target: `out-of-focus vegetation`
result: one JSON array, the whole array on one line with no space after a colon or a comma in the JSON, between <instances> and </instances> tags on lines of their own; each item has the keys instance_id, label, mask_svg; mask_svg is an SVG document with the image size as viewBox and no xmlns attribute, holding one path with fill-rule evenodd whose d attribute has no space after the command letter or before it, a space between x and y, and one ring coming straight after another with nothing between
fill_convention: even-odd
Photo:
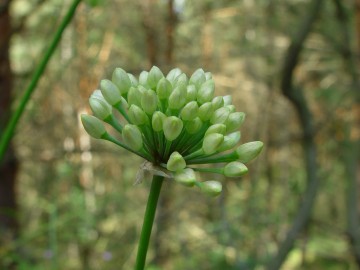
<instances>
[{"instance_id":1,"label":"out-of-focus vegetation","mask_svg":"<svg viewBox=\"0 0 360 270\"><path fill-rule=\"evenodd\" d=\"M213 73L217 95L231 94L238 111L244 111L248 116L242 128L242 142L260 140L266 144L262 155L250 165L250 174L241 179L221 179L224 185L223 194L217 199L200 196L198 191L180 186L168 181L164 184L148 257L152 270L213 269L278 269L326 269L356 269L360 266L359 205L357 194L359 184L359 64L360 12L353 1L268 0L264 1L156 0L135 1L119 0L115 1L97 1L93 7L88 2L80 4L73 22L67 29L17 128L12 144L19 164L16 177L19 231L16 238L10 240L3 235L0 248L0 269L6 269L15 263L19 269L132 269L149 187L149 181L133 186L140 159L108 143L90 139L79 123L79 114L89 111L87 99L101 79L110 77L114 67L120 67L134 74L155 64L165 71L177 66L189 75L199 67ZM12 26L10 50L14 102L23 92L50 39L71 1L47 0L11 0L10 8Z\"/></svg>"}]
</instances>

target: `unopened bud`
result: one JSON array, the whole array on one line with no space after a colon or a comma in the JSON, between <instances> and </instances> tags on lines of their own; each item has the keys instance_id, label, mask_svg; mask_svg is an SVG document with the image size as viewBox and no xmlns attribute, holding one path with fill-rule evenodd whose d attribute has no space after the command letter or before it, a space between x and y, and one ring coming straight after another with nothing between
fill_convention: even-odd
<instances>
[{"instance_id":1,"label":"unopened bud","mask_svg":"<svg viewBox=\"0 0 360 270\"><path fill-rule=\"evenodd\" d=\"M222 185L220 182L210 180L212 181L198 182L197 186L198 185L200 188L201 192L205 194L213 197L217 196L221 193L222 189Z\"/></svg>"},{"instance_id":2,"label":"unopened bud","mask_svg":"<svg viewBox=\"0 0 360 270\"><path fill-rule=\"evenodd\" d=\"M184 84L181 84L177 86L170 95L168 101L168 107L171 109L179 109L183 107L185 105L186 101L187 92L186 87Z\"/></svg>"},{"instance_id":3,"label":"unopened bud","mask_svg":"<svg viewBox=\"0 0 360 270\"><path fill-rule=\"evenodd\" d=\"M128 111L128 115L132 123L136 125L142 125L147 123L148 119L148 118L144 111L139 107L135 105L131 105Z\"/></svg>"},{"instance_id":4,"label":"unopened bud","mask_svg":"<svg viewBox=\"0 0 360 270\"><path fill-rule=\"evenodd\" d=\"M99 89L95 89L97 90L94 90L90 97L98 98L99 99L104 100L104 97L102 93Z\"/></svg>"},{"instance_id":5,"label":"unopened bud","mask_svg":"<svg viewBox=\"0 0 360 270\"><path fill-rule=\"evenodd\" d=\"M241 126L245 119L245 113L241 112L235 112L230 114L228 118L225 123L227 128L227 132L230 132L238 130Z\"/></svg>"},{"instance_id":6,"label":"unopened bud","mask_svg":"<svg viewBox=\"0 0 360 270\"><path fill-rule=\"evenodd\" d=\"M156 93L152 90L145 90L141 98L141 106L146 113L150 115L152 115L155 111L156 110L158 101Z\"/></svg>"},{"instance_id":7,"label":"unopened bud","mask_svg":"<svg viewBox=\"0 0 360 270\"><path fill-rule=\"evenodd\" d=\"M149 73L146 71L142 71L139 76L139 83L144 86L148 86L147 82L148 76Z\"/></svg>"},{"instance_id":8,"label":"unopened bud","mask_svg":"<svg viewBox=\"0 0 360 270\"><path fill-rule=\"evenodd\" d=\"M126 124L123 129L122 132L123 141L131 148L136 151L140 150L143 146L143 142L142 135L139 129L136 125Z\"/></svg>"},{"instance_id":9,"label":"unopened bud","mask_svg":"<svg viewBox=\"0 0 360 270\"><path fill-rule=\"evenodd\" d=\"M196 99L197 95L197 91L195 85L188 85L187 88L187 92L186 101L188 102L197 100Z\"/></svg>"},{"instance_id":10,"label":"unopened bud","mask_svg":"<svg viewBox=\"0 0 360 270\"><path fill-rule=\"evenodd\" d=\"M102 120L103 120L109 117L112 113L112 109L111 105L106 102L104 98L101 99L93 96L92 95L89 99L89 102L91 109L96 117Z\"/></svg>"},{"instance_id":11,"label":"unopened bud","mask_svg":"<svg viewBox=\"0 0 360 270\"><path fill-rule=\"evenodd\" d=\"M239 142L241 137L241 135L240 131L235 132L231 133L226 136L224 136L224 140L217 150L219 152L221 152L229 150L236 146Z\"/></svg>"},{"instance_id":12,"label":"unopened bud","mask_svg":"<svg viewBox=\"0 0 360 270\"><path fill-rule=\"evenodd\" d=\"M186 168L182 170L175 173L174 176L174 180L179 183L186 186L191 187L196 183L196 179L194 170L190 168Z\"/></svg>"},{"instance_id":13,"label":"unopened bud","mask_svg":"<svg viewBox=\"0 0 360 270\"><path fill-rule=\"evenodd\" d=\"M235 106L231 104L232 105L229 105L223 106L229 109L230 113L232 113L236 111L236 107Z\"/></svg>"},{"instance_id":14,"label":"unopened bud","mask_svg":"<svg viewBox=\"0 0 360 270\"><path fill-rule=\"evenodd\" d=\"M224 168L224 175L228 177L239 177L247 173L248 172L248 168L242 163L237 161L235 161L227 164Z\"/></svg>"},{"instance_id":15,"label":"unopened bud","mask_svg":"<svg viewBox=\"0 0 360 270\"><path fill-rule=\"evenodd\" d=\"M185 85L185 87L188 83L188 79L185 73L180 74L177 78L176 76L176 78L172 85L174 86L172 87L175 87L181 85Z\"/></svg>"},{"instance_id":16,"label":"unopened bud","mask_svg":"<svg viewBox=\"0 0 360 270\"><path fill-rule=\"evenodd\" d=\"M168 161L167 164L167 169L170 171L174 171L174 172L183 170L186 166L186 163L183 157L177 152L173 152L170 156Z\"/></svg>"},{"instance_id":17,"label":"unopened bud","mask_svg":"<svg viewBox=\"0 0 360 270\"><path fill-rule=\"evenodd\" d=\"M128 75L124 70L120 68L116 68L113 73L112 78L113 83L115 84L121 93L122 94L126 94L129 90L131 86L131 81Z\"/></svg>"},{"instance_id":18,"label":"unopened bud","mask_svg":"<svg viewBox=\"0 0 360 270\"><path fill-rule=\"evenodd\" d=\"M263 147L263 143L260 141L256 141L252 142L246 143L240 146L236 149L236 152L238 156L238 160L241 162L246 163L252 160L259 155Z\"/></svg>"},{"instance_id":19,"label":"unopened bud","mask_svg":"<svg viewBox=\"0 0 360 270\"><path fill-rule=\"evenodd\" d=\"M205 133L205 137L206 136L213 133L219 133L224 135L226 132L226 126L223 124L214 124L209 127Z\"/></svg>"},{"instance_id":20,"label":"unopened bud","mask_svg":"<svg viewBox=\"0 0 360 270\"><path fill-rule=\"evenodd\" d=\"M194 72L190 78L189 83L195 85L196 88L199 89L200 89L200 87L206 80L205 74L203 69L199 68Z\"/></svg>"},{"instance_id":21,"label":"unopened bud","mask_svg":"<svg viewBox=\"0 0 360 270\"><path fill-rule=\"evenodd\" d=\"M171 83L175 81L176 78L182 74L182 72L179 68L175 68L173 69L167 74L166 79L170 81Z\"/></svg>"},{"instance_id":22,"label":"unopened bud","mask_svg":"<svg viewBox=\"0 0 360 270\"><path fill-rule=\"evenodd\" d=\"M153 115L152 116L152 127L155 132L159 132L163 130L163 123L166 116L165 114L159 111L155 111Z\"/></svg>"},{"instance_id":23,"label":"unopened bud","mask_svg":"<svg viewBox=\"0 0 360 270\"><path fill-rule=\"evenodd\" d=\"M206 80L208 80L212 79L212 73L210 72L206 72L205 74Z\"/></svg>"},{"instance_id":24,"label":"unopened bud","mask_svg":"<svg viewBox=\"0 0 360 270\"><path fill-rule=\"evenodd\" d=\"M215 88L215 84L213 80L211 79L202 84L197 94L197 101L201 104L205 104L203 103L209 102L213 99L214 95Z\"/></svg>"},{"instance_id":25,"label":"unopened bud","mask_svg":"<svg viewBox=\"0 0 360 270\"><path fill-rule=\"evenodd\" d=\"M85 114L82 114L81 117L81 121L87 133L92 137L98 139L100 139L106 132L105 128L101 120L93 116Z\"/></svg>"},{"instance_id":26,"label":"unopened bud","mask_svg":"<svg viewBox=\"0 0 360 270\"><path fill-rule=\"evenodd\" d=\"M210 121L212 124L221 123L225 123L229 116L230 112L228 108L224 107L223 107L216 110L211 117Z\"/></svg>"},{"instance_id":27,"label":"unopened bud","mask_svg":"<svg viewBox=\"0 0 360 270\"><path fill-rule=\"evenodd\" d=\"M204 122L209 120L212 116L214 112L214 110L211 102L207 102L203 104L199 107L198 115L201 120L204 121Z\"/></svg>"},{"instance_id":28,"label":"unopened bud","mask_svg":"<svg viewBox=\"0 0 360 270\"><path fill-rule=\"evenodd\" d=\"M127 73L131 82L131 85L135 87L139 84L138 81L134 75L130 73Z\"/></svg>"},{"instance_id":29,"label":"unopened bud","mask_svg":"<svg viewBox=\"0 0 360 270\"><path fill-rule=\"evenodd\" d=\"M214 97L212 100L212 104L215 111L216 110L222 107L223 107L224 103L223 98L222 96L216 96L218 97Z\"/></svg>"},{"instance_id":30,"label":"unopened bud","mask_svg":"<svg viewBox=\"0 0 360 270\"><path fill-rule=\"evenodd\" d=\"M233 104L232 103L232 96L231 95L227 95L223 97L224 102L224 106L229 105Z\"/></svg>"},{"instance_id":31,"label":"unopened bud","mask_svg":"<svg viewBox=\"0 0 360 270\"><path fill-rule=\"evenodd\" d=\"M147 78L147 84L153 89L155 89L158 83L164 76L160 69L156 66L153 66L150 71Z\"/></svg>"},{"instance_id":32,"label":"unopened bud","mask_svg":"<svg viewBox=\"0 0 360 270\"><path fill-rule=\"evenodd\" d=\"M204 137L204 139L202 147L203 150L206 155L210 155L216 152L219 146L220 146L224 139L224 136L221 134L217 133L213 133Z\"/></svg>"},{"instance_id":33,"label":"unopened bud","mask_svg":"<svg viewBox=\"0 0 360 270\"><path fill-rule=\"evenodd\" d=\"M100 85L101 92L106 101L111 105L114 105L122 101L123 97L122 98L121 93L117 87L112 81L105 79L103 80L101 80Z\"/></svg>"},{"instance_id":34,"label":"unopened bud","mask_svg":"<svg viewBox=\"0 0 360 270\"><path fill-rule=\"evenodd\" d=\"M130 107L132 105L141 106L141 96L142 96L140 91L138 87L131 87L127 95L127 100Z\"/></svg>"},{"instance_id":35,"label":"unopened bud","mask_svg":"<svg viewBox=\"0 0 360 270\"><path fill-rule=\"evenodd\" d=\"M163 130L165 137L168 141L172 141L176 139L180 134L182 130L183 126L183 124L182 120L174 116L166 117L163 123Z\"/></svg>"},{"instance_id":36,"label":"unopened bud","mask_svg":"<svg viewBox=\"0 0 360 270\"><path fill-rule=\"evenodd\" d=\"M168 99L172 91L172 86L169 80L162 78L158 83L156 89L157 94L159 99L161 100L166 99Z\"/></svg>"},{"instance_id":37,"label":"unopened bud","mask_svg":"<svg viewBox=\"0 0 360 270\"><path fill-rule=\"evenodd\" d=\"M188 103L183 107L183 108L180 114L181 119L187 121L192 120L197 117L198 109L199 109L198 105L196 101L192 101Z\"/></svg>"},{"instance_id":38,"label":"unopened bud","mask_svg":"<svg viewBox=\"0 0 360 270\"><path fill-rule=\"evenodd\" d=\"M187 121L185 126L186 130L189 134L194 134L198 132L201 128L203 124L203 123L199 117L196 117L195 119L188 121Z\"/></svg>"}]
</instances>

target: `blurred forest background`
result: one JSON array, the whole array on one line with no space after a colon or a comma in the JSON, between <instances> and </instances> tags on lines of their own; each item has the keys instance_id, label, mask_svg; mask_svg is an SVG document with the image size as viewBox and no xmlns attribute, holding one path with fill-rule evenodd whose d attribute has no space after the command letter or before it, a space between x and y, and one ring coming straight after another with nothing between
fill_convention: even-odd
<instances>
[{"instance_id":1,"label":"blurred forest background","mask_svg":"<svg viewBox=\"0 0 360 270\"><path fill-rule=\"evenodd\" d=\"M57 49L27 107L0 168L0 269L132 269L149 187L149 181L133 186L140 159L107 142L90 139L79 123L79 114L89 111L88 98L101 79L109 77L116 66L135 74L156 64L165 72L177 66L189 75L199 67L213 73L217 95L231 94L238 111L244 111L248 116L242 128L242 142L260 140L265 143L265 149L257 160L250 164L250 173L242 179L221 179L225 189L219 198L207 198L198 192L167 181L163 188L148 256L149 270L222 269L360 269L359 167L360 109L359 61L360 43L360 0L226 0L222 1L200 0L130 0L96 1L80 2L73 20L64 33ZM15 109L56 29L70 5L71 0L0 0L0 132L8 121L10 109Z\"/></svg>"}]
</instances>

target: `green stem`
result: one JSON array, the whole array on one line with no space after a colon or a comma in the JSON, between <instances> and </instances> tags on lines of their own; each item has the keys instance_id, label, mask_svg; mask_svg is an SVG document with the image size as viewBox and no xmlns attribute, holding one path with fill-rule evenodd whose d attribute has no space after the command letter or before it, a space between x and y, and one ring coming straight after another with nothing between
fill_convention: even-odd
<instances>
[{"instance_id":1,"label":"green stem","mask_svg":"<svg viewBox=\"0 0 360 270\"><path fill-rule=\"evenodd\" d=\"M126 145L119 141L115 138L110 135L111 134L106 133L100 138L109 141L131 152L148 160L149 161L153 162L154 161L150 155L145 151L143 149L138 152L130 148Z\"/></svg>"},{"instance_id":2,"label":"green stem","mask_svg":"<svg viewBox=\"0 0 360 270\"><path fill-rule=\"evenodd\" d=\"M104 123L105 122L109 124L114 128L120 133L122 133L123 126L122 128L122 126L117 120L112 113L108 118L104 119Z\"/></svg>"},{"instance_id":3,"label":"green stem","mask_svg":"<svg viewBox=\"0 0 360 270\"><path fill-rule=\"evenodd\" d=\"M63 32L67 26L70 22L74 15L77 7L82 0L74 0L71 5L68 11L57 30L51 43L39 65L35 71L31 81L20 101L19 105L12 115L5 129L0 141L0 160L2 160L9 143L11 139L18 122L27 104L30 99L31 95L35 89L39 80L44 72L46 67L58 44L61 38Z\"/></svg>"},{"instance_id":4,"label":"green stem","mask_svg":"<svg viewBox=\"0 0 360 270\"><path fill-rule=\"evenodd\" d=\"M140 237L136 262L135 270L143 270L145 266L146 257L153 224L156 210L157 204L163 181L163 177L159 176L154 176L152 182L150 191L146 208L144 218L143 225Z\"/></svg>"},{"instance_id":5,"label":"green stem","mask_svg":"<svg viewBox=\"0 0 360 270\"><path fill-rule=\"evenodd\" d=\"M188 159L187 164L203 164L218 163L231 162L236 160L240 157L238 157L236 152L234 152L221 156L212 156L201 158L189 160Z\"/></svg>"},{"instance_id":6,"label":"green stem","mask_svg":"<svg viewBox=\"0 0 360 270\"><path fill-rule=\"evenodd\" d=\"M201 168L191 167L191 169L195 170L193 171L203 172L212 173L223 174L224 172L223 173L223 168Z\"/></svg>"},{"instance_id":7,"label":"green stem","mask_svg":"<svg viewBox=\"0 0 360 270\"><path fill-rule=\"evenodd\" d=\"M128 122L128 123L132 124L130 119L129 118L129 117L125 109L122 106L120 101L118 104L114 105L114 108L118 110Z\"/></svg>"}]
</instances>

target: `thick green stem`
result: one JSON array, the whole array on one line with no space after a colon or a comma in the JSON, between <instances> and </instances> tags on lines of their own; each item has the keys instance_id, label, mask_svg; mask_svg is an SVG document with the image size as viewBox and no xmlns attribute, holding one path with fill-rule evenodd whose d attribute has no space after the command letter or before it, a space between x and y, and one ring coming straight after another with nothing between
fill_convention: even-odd
<instances>
[{"instance_id":1,"label":"thick green stem","mask_svg":"<svg viewBox=\"0 0 360 270\"><path fill-rule=\"evenodd\" d=\"M164 178L160 176L154 176L152 182L150 191L146 208L144 218L143 225L139 242L138 251L137 255L136 262L135 270L143 270L145 266L147 252L153 224L157 205L158 200Z\"/></svg>"},{"instance_id":2,"label":"thick green stem","mask_svg":"<svg viewBox=\"0 0 360 270\"><path fill-rule=\"evenodd\" d=\"M29 85L21 99L19 105L12 115L1 137L0 144L0 161L1 161L6 151L8 145L11 139L17 124L32 94L36 87L39 80L44 72L46 67L58 44L61 38L63 32L67 26L70 22L74 15L77 7L81 0L74 0L59 27L57 30L51 43L39 65L35 71L31 81Z\"/></svg>"}]
</instances>

